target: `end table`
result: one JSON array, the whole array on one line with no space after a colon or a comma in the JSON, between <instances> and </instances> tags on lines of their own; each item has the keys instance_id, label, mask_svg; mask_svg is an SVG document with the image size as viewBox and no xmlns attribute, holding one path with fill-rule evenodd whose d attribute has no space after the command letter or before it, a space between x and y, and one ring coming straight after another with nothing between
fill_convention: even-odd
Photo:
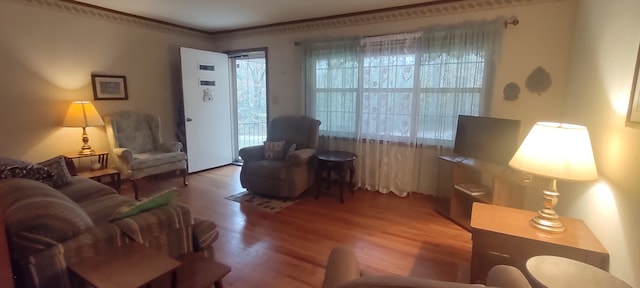
<instances>
[{"instance_id":1,"label":"end table","mask_svg":"<svg viewBox=\"0 0 640 288\"><path fill-rule=\"evenodd\" d=\"M330 185L331 172L334 171L340 179L340 202L344 204L343 191L344 178L346 177L346 173L349 172L349 183L350 191L353 195L354 190L353 181L355 170L354 162L357 158L357 155L353 153L344 151L324 151L316 153L316 156L318 160L318 167L316 173L316 181L323 177L322 176L323 172L327 171L327 190ZM319 183L318 183L316 199L319 197L320 192Z\"/></svg>"},{"instance_id":2,"label":"end table","mask_svg":"<svg viewBox=\"0 0 640 288\"><path fill-rule=\"evenodd\" d=\"M108 167L108 152L95 152L97 153L87 155L81 154L66 154L65 156L68 168L71 174L91 179L96 181L101 182L102 177L109 176L114 189L116 189L119 193L121 184L121 176L119 171ZM85 158L92 158L95 157L99 166L95 169L77 169L81 165L75 165L74 160L78 162Z\"/></svg>"}]
</instances>

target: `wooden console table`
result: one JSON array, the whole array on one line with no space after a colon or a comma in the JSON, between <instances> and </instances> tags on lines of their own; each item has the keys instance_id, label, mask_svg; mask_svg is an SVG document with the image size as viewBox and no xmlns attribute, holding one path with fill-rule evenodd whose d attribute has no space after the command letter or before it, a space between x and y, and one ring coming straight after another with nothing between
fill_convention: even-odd
<instances>
[{"instance_id":1,"label":"wooden console table","mask_svg":"<svg viewBox=\"0 0 640 288\"><path fill-rule=\"evenodd\" d=\"M470 279L471 283L484 283L489 270L496 265L503 264L518 267L522 272L526 271L526 262L529 258L540 255L554 255L577 260L607 271L609 264L609 254L588 228L583 221L565 217L561 218L566 227L566 232L555 234L545 233L535 229L529 225L529 221L537 212L475 202L473 206L471 219L472 247L471 271Z\"/></svg>"}]
</instances>

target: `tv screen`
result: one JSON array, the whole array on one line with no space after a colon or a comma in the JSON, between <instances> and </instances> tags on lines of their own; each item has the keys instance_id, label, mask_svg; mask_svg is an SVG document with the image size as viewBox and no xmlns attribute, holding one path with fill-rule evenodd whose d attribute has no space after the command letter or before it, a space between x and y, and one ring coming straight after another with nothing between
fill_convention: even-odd
<instances>
[{"instance_id":1,"label":"tv screen","mask_svg":"<svg viewBox=\"0 0 640 288\"><path fill-rule=\"evenodd\" d=\"M500 165L507 166L518 147L519 142L520 120L505 119L479 116L459 115L454 146L454 154L465 157L477 159Z\"/></svg>"}]
</instances>

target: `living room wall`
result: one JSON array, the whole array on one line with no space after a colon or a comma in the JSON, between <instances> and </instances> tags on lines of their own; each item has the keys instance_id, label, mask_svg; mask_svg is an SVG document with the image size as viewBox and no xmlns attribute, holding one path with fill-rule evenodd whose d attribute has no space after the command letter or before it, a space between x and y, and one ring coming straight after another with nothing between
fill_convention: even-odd
<instances>
[{"instance_id":1,"label":"living room wall","mask_svg":"<svg viewBox=\"0 0 640 288\"><path fill-rule=\"evenodd\" d=\"M507 18L515 16L521 21L517 26L509 26L504 32L501 58L497 64L490 115L496 117L522 119L522 138L537 119L555 120L561 116L568 65L570 41L573 30L575 1L557 1L536 1L540 4L512 5L497 9L476 9L470 12L460 13L450 13L426 17L329 28L318 25L323 28L277 33L237 33L223 34L216 37L216 51L238 50L259 47L268 47L269 97L270 117L291 113L304 113L304 97L302 83L301 47L294 43L299 42L355 36L365 36L414 31L433 25L442 25L502 17ZM525 83L527 77L537 66L542 66L552 76L552 87L540 95L527 91ZM503 87L510 82L515 82L522 88L518 101L503 101Z\"/></svg>"},{"instance_id":2,"label":"living room wall","mask_svg":"<svg viewBox=\"0 0 640 288\"><path fill-rule=\"evenodd\" d=\"M560 214L583 219L610 253L610 272L634 287L640 287L640 232L637 222L640 217L640 191L640 178L638 174L640 167L640 124L625 122L629 101L640 40L640 18L636 15L640 8L640 2L636 0L617 0L613 1L583 0L579 2L571 57L570 76L567 83L567 100L565 108L566 121L586 125L589 129L600 179L592 183L570 185L566 183L559 188L562 194L558 208Z\"/></svg>"},{"instance_id":3,"label":"living room wall","mask_svg":"<svg viewBox=\"0 0 640 288\"><path fill-rule=\"evenodd\" d=\"M4 135L0 145L0 156L16 157L31 161L41 161L56 155L76 152L81 146L81 128L61 128L61 123L70 102L76 100L93 100L91 73L123 75L127 77L129 101L94 101L96 108L102 115L121 110L132 110L160 115L162 123L162 135L165 140L175 139L175 97L181 97L179 46L185 46L202 49L211 49L213 45L208 35L164 26L159 24L135 21L130 18L107 17L96 13L90 14L78 9L67 9L71 4L60 2L51 7L49 1L0 1L0 135ZM92 148L108 151L108 144L104 127L87 128Z\"/></svg>"}]
</instances>

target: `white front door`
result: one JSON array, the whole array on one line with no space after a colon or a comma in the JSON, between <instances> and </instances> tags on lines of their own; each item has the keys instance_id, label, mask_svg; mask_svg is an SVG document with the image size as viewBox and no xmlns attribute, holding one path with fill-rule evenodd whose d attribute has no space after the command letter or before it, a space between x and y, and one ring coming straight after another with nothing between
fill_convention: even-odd
<instances>
[{"instance_id":1,"label":"white front door","mask_svg":"<svg viewBox=\"0 0 640 288\"><path fill-rule=\"evenodd\" d=\"M229 164L233 161L232 118L231 112L232 108L231 101L228 57L226 54L180 47L181 58L183 95L186 139L186 148L188 159L188 172L195 172Z\"/></svg>"}]
</instances>

